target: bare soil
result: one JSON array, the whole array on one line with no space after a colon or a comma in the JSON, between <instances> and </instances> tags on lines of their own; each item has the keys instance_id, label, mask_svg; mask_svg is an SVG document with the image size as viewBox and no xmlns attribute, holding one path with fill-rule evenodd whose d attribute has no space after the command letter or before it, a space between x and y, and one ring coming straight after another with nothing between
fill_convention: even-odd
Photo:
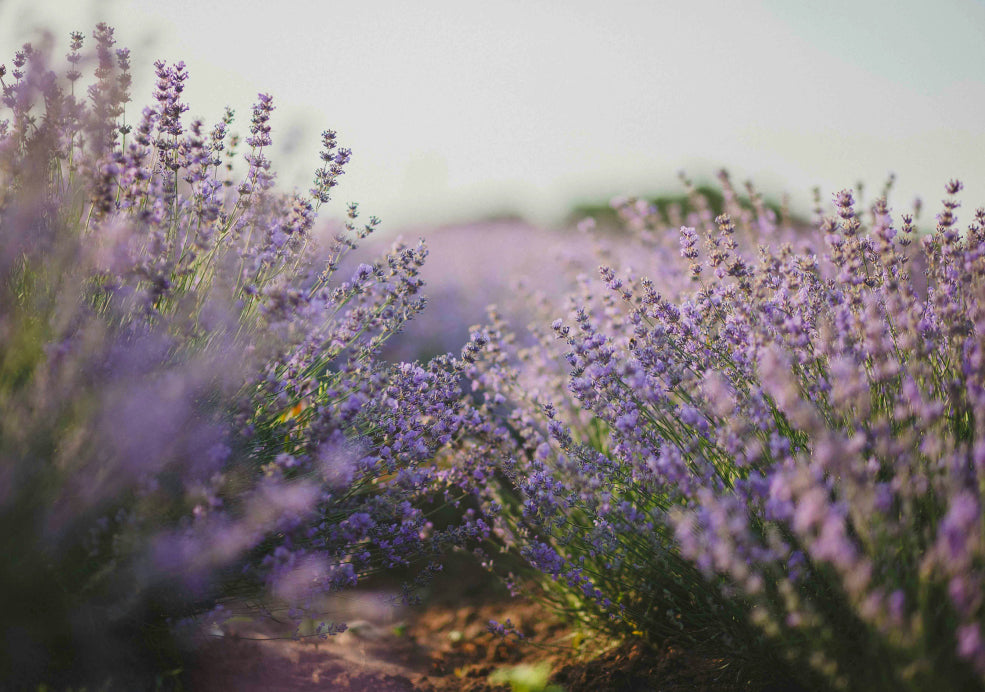
<instances>
[{"instance_id":1,"label":"bare soil","mask_svg":"<svg viewBox=\"0 0 985 692\"><path fill-rule=\"evenodd\" d=\"M445 575L424 606L407 607L395 604L386 592L361 591L332 601L330 616L349 623L350 630L323 640L316 638L292 639L293 629L270 621L229 623L222 632L200 649L186 679L191 690L296 691L332 690L370 692L442 692L461 689L466 692L509 691L509 685L491 683L490 676L502 668L547 663L551 669L549 683L568 692L654 690L666 691L763 689L749 684L737 685L725 662L693 656L672 648L654 650L639 642L620 642L574 629L536 603L495 594L491 596L471 579L474 575ZM508 617L524 635L523 640L498 638L487 630L490 618L502 622Z\"/></svg>"}]
</instances>

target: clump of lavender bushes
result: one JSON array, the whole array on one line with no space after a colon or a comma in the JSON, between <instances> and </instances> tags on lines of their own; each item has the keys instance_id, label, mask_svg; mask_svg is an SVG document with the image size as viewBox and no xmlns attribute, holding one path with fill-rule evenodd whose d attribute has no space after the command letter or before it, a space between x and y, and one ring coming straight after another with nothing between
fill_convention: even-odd
<instances>
[{"instance_id":1,"label":"clump of lavender bushes","mask_svg":"<svg viewBox=\"0 0 985 692\"><path fill-rule=\"evenodd\" d=\"M819 208L816 229L785 221L763 205L754 188L744 205L723 173L725 212L715 217L691 186L692 210L678 233L654 207L627 199L617 204L620 215L644 247L637 266L618 272L607 266L572 299L570 316L533 329L541 345L523 349L501 319L473 336L485 352L470 373L490 412L508 418L512 441L501 449L500 490L487 500L501 548L532 565L542 595L589 626L714 653L729 662L722 676L778 675L815 689L981 689L985 684L982 494L985 460L985 210L978 209L964 230L958 224L960 182L950 182L935 228L921 234L910 213L894 218L884 195L864 208L847 189L835 195L832 215Z\"/></svg>"},{"instance_id":2,"label":"clump of lavender bushes","mask_svg":"<svg viewBox=\"0 0 985 692\"><path fill-rule=\"evenodd\" d=\"M322 598L384 568L413 565L426 576L445 547L484 536L474 522L433 528L421 508L462 494L460 480L425 463L471 420L459 386L459 365L449 357L430 366L378 364L376 355L385 340L423 307L418 273L427 249L400 245L343 281L336 273L341 259L379 223L359 224L355 205L349 207L344 228L324 245L313 234L318 210L328 200L350 155L327 130L313 188L306 194L278 190L266 152L271 142L272 97L259 95L244 144L232 133L233 111L212 124L186 118L182 93L188 73L184 63L157 62L153 104L134 115L130 103L130 53L116 46L112 28L99 24L86 53L83 34L73 32L66 67L56 67L50 40L18 50L10 70L0 67L4 115L0 123L0 470L0 550L0 678L12 684L95 682L141 686L148 672L172 663L175 630L187 625L216 625L241 610L315 619L316 635L344 630L344 623L318 622Z\"/></svg>"},{"instance_id":3,"label":"clump of lavender bushes","mask_svg":"<svg viewBox=\"0 0 985 692\"><path fill-rule=\"evenodd\" d=\"M105 25L97 25L91 54L73 33L65 67L54 67L50 42L18 51L9 72L0 66L0 504L0 549L0 673L5 681L139 685L170 659L176 630L215 625L244 610L314 621L314 634L327 637L345 626L321 617L325 597L382 570L411 567L424 581L448 549L473 549L517 588L533 581L537 593L586 626L687 648L723 659L722 676L739 682L772 674L812 689L982 689L985 685L982 495L985 453L985 209L960 227L959 182L951 182L934 228L918 229L913 215L893 216L886 190L868 206L843 190L811 228L766 203L751 185L743 199L723 173L720 200L709 201L685 179L689 204L662 210L641 200L614 204L627 233L606 235L598 278L577 276L567 313L517 333L494 311L487 326L474 329L460 356L389 365L378 357L386 341L424 307L419 273L427 248L397 244L381 259L360 264L345 258L378 224L349 207L343 228L323 245L315 221L351 156L328 130L312 189L305 194L279 190L270 163L272 98L259 94L244 143L232 133L233 111L211 125L185 118L185 65L157 62L153 106L130 113L130 56ZM547 296L530 308L558 312Z\"/></svg>"}]
</instances>

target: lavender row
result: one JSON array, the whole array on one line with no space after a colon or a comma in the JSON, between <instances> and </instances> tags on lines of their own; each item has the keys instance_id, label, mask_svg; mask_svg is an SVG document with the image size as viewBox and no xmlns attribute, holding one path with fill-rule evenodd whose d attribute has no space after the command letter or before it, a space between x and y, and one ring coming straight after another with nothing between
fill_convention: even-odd
<instances>
[{"instance_id":1,"label":"lavender row","mask_svg":"<svg viewBox=\"0 0 985 692\"><path fill-rule=\"evenodd\" d=\"M726 656L738 676L777 671L814 689L979 689L984 680L982 494L985 475L985 359L985 210L977 210L965 230L958 227L960 182L951 181L934 229L920 234L910 213L894 219L884 196L860 209L850 191L842 191L814 229L784 223L760 203L741 204L726 174L721 175L726 211L715 218L698 198L672 252L664 219L645 203L622 201L616 205L651 259L618 271L608 265L571 300L568 316L534 328L541 345L518 349L518 336L500 321L485 329L485 357L472 376L509 423L515 443L500 466L503 479L494 509L501 551L519 555L540 572L539 586L557 606L596 627Z\"/></svg>"},{"instance_id":2,"label":"lavender row","mask_svg":"<svg viewBox=\"0 0 985 692\"><path fill-rule=\"evenodd\" d=\"M0 120L0 506L4 563L0 571L0 611L3 615L0 677L10 684L144 684L147 671L173 668L186 632L207 632L241 612L289 618L325 637L346 627L321 616L323 598L382 570L400 567L427 576L447 547L483 537L483 526L467 519L434 528L424 510L464 495L458 475L434 467L434 453L471 425L479 426L461 394L459 364L447 358L428 365L383 363L377 355L387 340L424 307L419 271L428 249L400 244L341 273L340 267L379 221L360 222L355 204L346 209L344 226L323 242L316 221L351 157L332 131L323 132L321 160L308 193L279 191L269 158L273 98L260 93L240 141L231 109L214 123L185 119L186 65L157 62L152 105L132 115L129 51L116 47L113 29L98 24L86 53L83 34L73 33L68 58L59 68L50 45L24 47L0 74L4 119Z\"/></svg>"},{"instance_id":3,"label":"lavender row","mask_svg":"<svg viewBox=\"0 0 985 692\"><path fill-rule=\"evenodd\" d=\"M471 333L459 354L396 363L392 355L445 350L451 342L422 295L426 246L397 244L377 257L356 248L379 225L350 204L341 227L322 241L317 220L351 157L331 130L323 133L321 159L308 193L280 191L270 161L273 99L261 93L241 142L230 109L216 123L185 119L186 65L157 62L152 106L130 113L130 56L100 24L90 53L77 33L60 68L49 46L23 48L0 74L4 115L0 125L0 505L6 561L0 573L3 625L0 670L11 681L99 684L108 675L137 685L183 641L179 632L209 632L237 614L286 616L318 637L341 632L345 624L322 617L327 598L385 570L414 575L404 597L438 571L448 550L470 550L517 591L529 590L586 627L693 650L728 662L722 675L736 681L777 677L815 689L980 689L984 686L982 503L985 393L985 210L958 226L960 182L951 182L933 228L919 229L916 214L893 215L886 190L868 206L842 190L827 213L819 198L814 226L791 219L748 185L744 196L721 174L721 210L685 179L689 204L666 212L640 199L614 202L625 231L569 234L551 286L520 286ZM509 622L490 626L502 635L521 633ZM594 277L583 272L592 255L602 264Z\"/></svg>"}]
</instances>

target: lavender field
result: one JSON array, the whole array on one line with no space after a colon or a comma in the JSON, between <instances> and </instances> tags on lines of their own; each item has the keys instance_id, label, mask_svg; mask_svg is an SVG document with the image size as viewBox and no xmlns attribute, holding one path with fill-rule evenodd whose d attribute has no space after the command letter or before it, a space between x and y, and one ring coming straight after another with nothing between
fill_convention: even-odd
<instances>
[{"instance_id":1,"label":"lavender field","mask_svg":"<svg viewBox=\"0 0 985 692\"><path fill-rule=\"evenodd\" d=\"M682 175L672 204L625 196L612 201L610 213L549 231L521 221L478 222L397 241L383 235L380 220L333 198L352 158L342 133L322 132L320 164L307 191L280 185L269 154L277 129L275 97L259 93L251 112L189 118L184 62L135 65L110 26L23 45L0 71L0 689L429 689L985 690L985 209L962 196L963 182L946 179L917 206L897 202L891 176L882 190L816 190L813 218L802 219L722 170L711 193ZM336 678L268 682L257 662L253 688L214 671L249 636L316 645L290 653L295 669L311 656L335 655ZM367 642L393 650L409 642L399 621L376 637L372 611L406 613L433 637L413 654L428 663L364 670ZM448 641L490 652L481 661L426 656ZM155 75L153 94L130 93L137 70ZM669 670L670 651L685 670Z\"/></svg>"}]
</instances>

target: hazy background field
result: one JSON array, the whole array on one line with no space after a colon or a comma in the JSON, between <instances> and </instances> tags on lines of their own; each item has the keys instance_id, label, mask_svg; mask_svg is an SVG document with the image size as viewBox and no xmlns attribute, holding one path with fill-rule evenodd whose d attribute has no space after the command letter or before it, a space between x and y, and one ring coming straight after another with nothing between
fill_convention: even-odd
<instances>
[{"instance_id":1,"label":"hazy background field","mask_svg":"<svg viewBox=\"0 0 985 692\"><path fill-rule=\"evenodd\" d=\"M119 42L134 49L135 105L150 97L153 59L186 60L191 74L186 93L192 113L213 122L227 103L236 109L244 132L251 102L259 90L275 95L275 166L284 182L305 186L317 159L318 131L330 126L355 153L336 200L360 202L366 212L381 216L389 229L517 213L543 225L557 223L574 203L603 200L620 193L647 194L675 187L675 172L682 167L700 181L725 165L739 182L750 176L772 197L789 191L796 210L807 210L812 185L829 192L863 181L874 190L892 170L898 175L897 211L923 193L933 209L948 177L964 179L968 203L985 198L985 4L979 0L837 0L820 4L780 0L656 2L568 0L564 2L358 1L234 1L194 2L1 0L0 41L6 61L34 27L49 27L65 45L70 29L88 32L99 19L115 25Z\"/></svg>"}]
</instances>

